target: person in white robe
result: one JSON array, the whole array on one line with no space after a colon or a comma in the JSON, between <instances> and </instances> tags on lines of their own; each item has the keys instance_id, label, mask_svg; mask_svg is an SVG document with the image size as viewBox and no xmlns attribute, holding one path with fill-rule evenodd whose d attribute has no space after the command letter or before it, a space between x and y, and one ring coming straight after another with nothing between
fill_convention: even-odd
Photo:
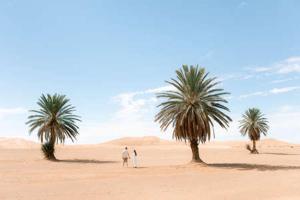
<instances>
[{"instance_id":1,"label":"person in white robe","mask_svg":"<svg viewBox=\"0 0 300 200\"><path fill-rule=\"evenodd\" d=\"M132 154L132 159L134 169L135 168L137 168L137 164L138 166L137 161L137 153L135 149L134 150Z\"/></svg>"}]
</instances>

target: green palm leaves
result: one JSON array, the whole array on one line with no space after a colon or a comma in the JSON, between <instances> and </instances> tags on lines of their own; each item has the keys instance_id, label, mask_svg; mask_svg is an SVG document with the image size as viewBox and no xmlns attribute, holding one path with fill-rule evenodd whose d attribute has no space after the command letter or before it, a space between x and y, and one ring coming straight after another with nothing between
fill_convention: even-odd
<instances>
[{"instance_id":1,"label":"green palm leaves","mask_svg":"<svg viewBox=\"0 0 300 200\"><path fill-rule=\"evenodd\" d=\"M204 69L197 66L189 66L183 65L182 69L176 70L177 78L166 82L174 86L175 90L163 92L158 94L158 98L162 98L164 101L159 106L162 110L156 115L156 119L161 125L161 129L166 130L171 123L175 128L173 133L175 138L180 140L195 139L204 142L211 137L212 131L214 125L213 122L217 122L221 127L226 128L231 120L223 111L230 111L224 104L228 102L222 97L228 93L223 91L223 89L214 87L220 83L216 82L216 78L209 78Z\"/></svg>"},{"instance_id":2,"label":"green palm leaves","mask_svg":"<svg viewBox=\"0 0 300 200\"><path fill-rule=\"evenodd\" d=\"M259 140L260 138L261 133L265 135L266 135L269 128L267 119L264 116L259 109L255 108L250 108L243 114L242 119L240 122L240 131L243 136L248 135L251 140Z\"/></svg>"},{"instance_id":3,"label":"green palm leaves","mask_svg":"<svg viewBox=\"0 0 300 200\"><path fill-rule=\"evenodd\" d=\"M78 134L79 127L75 124L80 120L78 116L73 114L75 108L69 102L65 95L60 95L56 94L52 95L45 95L43 94L37 103L40 108L37 110L31 110L32 115L28 116L28 122L25 124L28 124L30 129L29 132L31 133L37 129L37 134L42 143L45 141L49 144L53 146L53 150L55 143L59 142L64 143L65 139L70 138L73 142ZM43 149L52 149L48 147L48 148L44 147ZM45 156L48 158L51 157L51 155ZM52 154L54 159L54 149Z\"/></svg>"},{"instance_id":4,"label":"green palm leaves","mask_svg":"<svg viewBox=\"0 0 300 200\"><path fill-rule=\"evenodd\" d=\"M189 67L183 64L182 68L176 71L177 78L167 82L175 88L175 89L157 94L158 97L164 101L157 107L162 108L156 116L155 121L159 122L161 129L165 131L171 124L174 128L173 137L178 140L187 140L192 141L197 144L197 149L199 141L203 143L210 139L213 133L214 121L223 128L227 128L231 119L225 112L230 111L225 105L227 102L223 95L229 94L222 89L215 87L220 83L214 78L210 78L208 73L206 73L204 68L199 68L198 65Z\"/></svg>"},{"instance_id":5,"label":"green palm leaves","mask_svg":"<svg viewBox=\"0 0 300 200\"><path fill-rule=\"evenodd\" d=\"M242 119L240 122L240 131L243 136L248 135L250 139L253 143L253 147L251 150L250 146L247 146L247 149L252 153L258 153L257 149L256 148L256 141L260 139L261 133L265 135L266 135L269 128L267 119L264 116L259 109L255 108L250 108L243 114Z\"/></svg>"}]
</instances>

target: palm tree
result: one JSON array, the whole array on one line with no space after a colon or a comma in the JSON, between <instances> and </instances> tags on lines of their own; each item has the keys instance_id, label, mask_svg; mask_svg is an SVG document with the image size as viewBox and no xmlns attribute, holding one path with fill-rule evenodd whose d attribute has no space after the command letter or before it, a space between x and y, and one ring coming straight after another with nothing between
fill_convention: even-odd
<instances>
[{"instance_id":1,"label":"palm tree","mask_svg":"<svg viewBox=\"0 0 300 200\"><path fill-rule=\"evenodd\" d=\"M69 102L65 95L60 95L56 94L52 95L47 94L47 95L42 94L42 95L37 103L40 107L39 110L29 110L33 114L28 117L28 122L25 124L28 124L30 129L29 132L32 133L37 128L37 134L42 144L42 150L46 159L51 160L57 160L54 154L55 148L55 144L59 142L63 144L66 138L70 138L73 143L79 133L78 132L79 127L76 124L77 121L80 121L78 116L73 114L75 108Z\"/></svg>"},{"instance_id":2,"label":"palm tree","mask_svg":"<svg viewBox=\"0 0 300 200\"><path fill-rule=\"evenodd\" d=\"M209 74L205 72L205 68L199 68L198 65L189 67L183 64L182 69L176 70L177 79L171 79L171 81L165 81L175 88L173 90L162 92L157 94L157 97L163 99L162 103L157 106L161 109L155 118L155 121L159 122L162 130L165 131L172 123L173 131L173 138L180 140L189 141L192 152L192 162L204 162L200 159L198 146L200 142L204 143L211 138L212 132L214 136L214 121L222 127L226 129L229 125L231 118L223 112L229 110L224 104L228 103L222 96L229 94L222 89L215 87L220 83L214 78L209 78Z\"/></svg>"},{"instance_id":3,"label":"palm tree","mask_svg":"<svg viewBox=\"0 0 300 200\"><path fill-rule=\"evenodd\" d=\"M243 114L242 119L240 122L240 131L243 136L248 135L253 144L252 150L248 144L247 148L251 153L258 154L258 152L256 148L256 143L260 138L261 133L265 134L266 135L269 128L267 119L264 116L259 109L255 108L250 108Z\"/></svg>"}]
</instances>

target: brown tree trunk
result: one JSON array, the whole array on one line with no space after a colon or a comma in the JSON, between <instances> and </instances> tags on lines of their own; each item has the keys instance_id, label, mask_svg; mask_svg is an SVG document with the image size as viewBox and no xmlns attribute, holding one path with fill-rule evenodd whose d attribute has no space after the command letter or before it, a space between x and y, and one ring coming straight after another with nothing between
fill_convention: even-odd
<instances>
[{"instance_id":1,"label":"brown tree trunk","mask_svg":"<svg viewBox=\"0 0 300 200\"><path fill-rule=\"evenodd\" d=\"M192 140L190 140L190 145L192 152L192 160L191 162L203 163L203 162L200 158L199 154L198 141L194 139Z\"/></svg>"},{"instance_id":2,"label":"brown tree trunk","mask_svg":"<svg viewBox=\"0 0 300 200\"><path fill-rule=\"evenodd\" d=\"M257 154L258 154L258 152L256 148L256 140L253 140L253 145L252 152L250 153Z\"/></svg>"},{"instance_id":3,"label":"brown tree trunk","mask_svg":"<svg viewBox=\"0 0 300 200\"><path fill-rule=\"evenodd\" d=\"M55 149L56 139L55 133L54 129L51 129L51 135L50 142L53 146L53 149ZM56 161L57 161L56 156L55 158L54 151L53 154L52 152L50 156L49 154L49 160Z\"/></svg>"},{"instance_id":4,"label":"brown tree trunk","mask_svg":"<svg viewBox=\"0 0 300 200\"><path fill-rule=\"evenodd\" d=\"M56 157L55 156L53 152L49 157L49 160L52 161L57 161Z\"/></svg>"}]
</instances>

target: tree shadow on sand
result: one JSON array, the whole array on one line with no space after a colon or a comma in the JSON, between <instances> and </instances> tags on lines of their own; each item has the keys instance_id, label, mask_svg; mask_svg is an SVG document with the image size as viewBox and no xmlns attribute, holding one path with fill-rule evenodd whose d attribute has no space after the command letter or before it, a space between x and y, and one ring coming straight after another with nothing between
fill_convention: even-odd
<instances>
[{"instance_id":1,"label":"tree shadow on sand","mask_svg":"<svg viewBox=\"0 0 300 200\"><path fill-rule=\"evenodd\" d=\"M268 152L264 152L259 154L263 154L276 155L292 155L290 156L296 155L300 155L300 154L292 153L276 153Z\"/></svg>"},{"instance_id":2,"label":"tree shadow on sand","mask_svg":"<svg viewBox=\"0 0 300 200\"><path fill-rule=\"evenodd\" d=\"M120 163L116 161L104 161L89 159L64 159L62 160L58 160L58 162L71 163L76 163L91 164L105 164Z\"/></svg>"},{"instance_id":3,"label":"tree shadow on sand","mask_svg":"<svg viewBox=\"0 0 300 200\"><path fill-rule=\"evenodd\" d=\"M300 170L300 166L291 166L277 165L279 166L273 165L254 164L240 163L216 163L214 164L208 164L208 166L220 168L232 169L243 170L250 170L267 171L286 170Z\"/></svg>"}]
</instances>

